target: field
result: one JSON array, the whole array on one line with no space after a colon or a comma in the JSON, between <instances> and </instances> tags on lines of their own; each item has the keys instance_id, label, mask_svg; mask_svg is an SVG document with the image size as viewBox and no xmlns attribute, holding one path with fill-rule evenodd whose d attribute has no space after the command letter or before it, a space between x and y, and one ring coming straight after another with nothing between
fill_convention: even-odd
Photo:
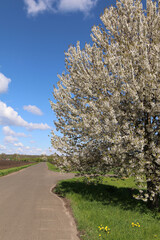
<instances>
[{"instance_id":1,"label":"field","mask_svg":"<svg viewBox=\"0 0 160 240\"><path fill-rule=\"evenodd\" d=\"M120 180L115 178L104 178L103 184L94 185L85 183L80 179L76 178L59 182L54 192L63 197L69 199L78 228L80 237L80 239L87 240L140 240L153 240L155 239L160 240L160 213L150 211L147 207L146 203L133 198L133 194L138 193L133 178Z\"/></svg>"},{"instance_id":2,"label":"field","mask_svg":"<svg viewBox=\"0 0 160 240\"><path fill-rule=\"evenodd\" d=\"M0 177L3 176L7 175L11 173L15 172L28 167L33 165L37 163L38 162L30 163L32 162L17 161L1 160L0 161Z\"/></svg>"},{"instance_id":3,"label":"field","mask_svg":"<svg viewBox=\"0 0 160 240\"><path fill-rule=\"evenodd\" d=\"M0 170L11 168L13 168L23 166L29 164L30 164L30 162L16 161L2 160L0 160Z\"/></svg>"}]
</instances>

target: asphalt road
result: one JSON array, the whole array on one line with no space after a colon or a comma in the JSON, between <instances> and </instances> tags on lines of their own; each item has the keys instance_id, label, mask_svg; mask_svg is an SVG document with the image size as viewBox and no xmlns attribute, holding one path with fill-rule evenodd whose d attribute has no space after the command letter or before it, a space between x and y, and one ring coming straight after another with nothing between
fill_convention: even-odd
<instances>
[{"instance_id":1,"label":"asphalt road","mask_svg":"<svg viewBox=\"0 0 160 240\"><path fill-rule=\"evenodd\" d=\"M58 180L65 179L73 177L73 174L67 174L55 173L47 169L46 163L39 163L39 164L32 166L21 171L13 174L2 177L0 177L0 240L78 240L76 227L73 219L65 207L63 201L51 192L52 187L56 184Z\"/></svg>"}]
</instances>

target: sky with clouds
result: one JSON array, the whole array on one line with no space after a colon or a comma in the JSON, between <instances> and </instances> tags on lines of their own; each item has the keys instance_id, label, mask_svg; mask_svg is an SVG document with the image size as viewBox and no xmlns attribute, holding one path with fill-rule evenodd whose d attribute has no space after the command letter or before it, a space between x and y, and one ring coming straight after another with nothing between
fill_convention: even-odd
<instances>
[{"instance_id":1,"label":"sky with clouds","mask_svg":"<svg viewBox=\"0 0 160 240\"><path fill-rule=\"evenodd\" d=\"M0 96L0 153L40 154L52 154L55 150L51 148L50 134L51 130L55 130L53 121L57 119L50 106L49 99L54 100L52 95L53 89L53 85L58 81L57 74L61 74L65 70L64 53L68 48L70 44L76 45L76 41L80 41L82 49L86 42L91 43L90 33L93 25L97 25L101 23L99 16L103 13L104 8L111 5L115 6L116 0L37 0L6 0L0 2Z\"/></svg>"}]
</instances>

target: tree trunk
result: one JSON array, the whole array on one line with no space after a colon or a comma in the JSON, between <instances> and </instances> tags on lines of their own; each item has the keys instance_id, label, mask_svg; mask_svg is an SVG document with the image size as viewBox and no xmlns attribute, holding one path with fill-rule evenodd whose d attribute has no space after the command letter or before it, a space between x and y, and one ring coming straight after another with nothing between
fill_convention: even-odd
<instances>
[{"instance_id":1,"label":"tree trunk","mask_svg":"<svg viewBox=\"0 0 160 240\"><path fill-rule=\"evenodd\" d=\"M159 206L160 204L159 205L160 199L159 198L159 194L155 194L155 196L151 198L153 198L153 200L148 200L147 204L150 209L160 210ZM154 188L155 187L153 182L152 181L148 181L150 182L147 182L147 192L149 196L151 196L151 192Z\"/></svg>"},{"instance_id":2,"label":"tree trunk","mask_svg":"<svg viewBox=\"0 0 160 240\"><path fill-rule=\"evenodd\" d=\"M145 112L144 114L145 118L144 124L145 136L146 143L144 147L144 154L146 162L149 162L149 164L146 164L146 169L145 167L146 173L146 180L149 179L154 179L154 175L156 170L155 159L155 158L152 153L152 145L153 141L152 128L151 117L149 113ZM157 193L153 196L152 197L152 192L156 192L155 190L156 188L155 183L151 180L149 181L147 181L147 194L150 196L148 197L154 200L151 200L149 198L147 204L150 209L159 209L159 194Z\"/></svg>"}]
</instances>

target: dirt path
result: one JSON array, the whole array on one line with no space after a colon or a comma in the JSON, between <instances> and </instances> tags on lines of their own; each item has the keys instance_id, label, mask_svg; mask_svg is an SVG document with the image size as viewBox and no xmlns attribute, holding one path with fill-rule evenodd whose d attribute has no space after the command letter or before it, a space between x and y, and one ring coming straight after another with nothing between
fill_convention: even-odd
<instances>
[{"instance_id":1,"label":"dirt path","mask_svg":"<svg viewBox=\"0 0 160 240\"><path fill-rule=\"evenodd\" d=\"M40 163L26 169L16 173L0 178L0 240L78 240L76 227L74 221L65 208L62 200L55 195L51 191L52 187L56 184L58 180L70 178L74 176L73 174L69 174L53 173L47 169L46 163Z\"/></svg>"}]
</instances>

